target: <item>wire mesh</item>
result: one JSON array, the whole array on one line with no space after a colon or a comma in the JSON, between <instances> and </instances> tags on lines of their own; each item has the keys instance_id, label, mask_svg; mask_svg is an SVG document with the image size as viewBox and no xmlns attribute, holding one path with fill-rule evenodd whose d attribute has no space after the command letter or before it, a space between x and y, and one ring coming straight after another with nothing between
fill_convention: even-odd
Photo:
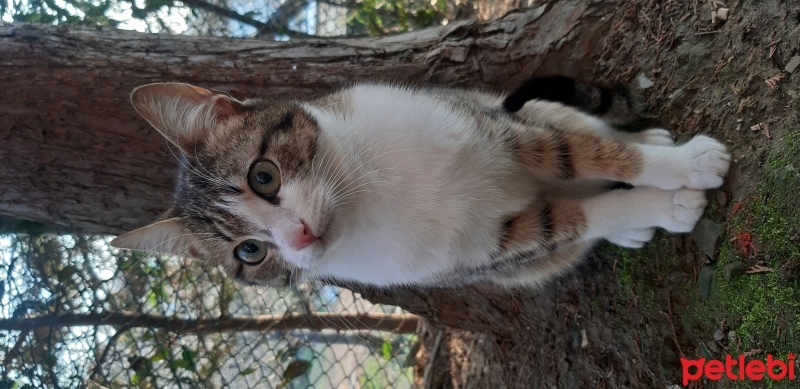
<instances>
[{"instance_id":1,"label":"wire mesh","mask_svg":"<svg viewBox=\"0 0 800 389\"><path fill-rule=\"evenodd\" d=\"M307 285L285 290L241 286L227 279L219 270L175 258L142 255L110 249L106 238L60 235L16 236L0 238L0 272L3 276L0 315L0 348L5 349L0 377L0 388L152 387L157 388L411 388L413 352L416 336L405 321L412 323L417 319L393 307L372 304L348 290L325 285ZM306 320L280 323L285 317L324 318L315 324ZM360 321L365 315L384 320L378 326ZM385 331L394 327L401 331Z\"/></svg>"}]
</instances>

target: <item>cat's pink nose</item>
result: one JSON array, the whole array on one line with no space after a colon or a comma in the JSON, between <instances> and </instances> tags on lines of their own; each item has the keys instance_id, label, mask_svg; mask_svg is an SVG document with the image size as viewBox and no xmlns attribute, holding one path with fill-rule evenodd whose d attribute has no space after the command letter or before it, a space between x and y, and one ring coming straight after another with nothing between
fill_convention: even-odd
<instances>
[{"instance_id":1,"label":"cat's pink nose","mask_svg":"<svg viewBox=\"0 0 800 389\"><path fill-rule=\"evenodd\" d=\"M291 244L293 249L297 251L301 250L306 247L318 240L318 237L314 236L309 228L304 221L301 221L301 227L296 229L294 233L293 240Z\"/></svg>"}]
</instances>

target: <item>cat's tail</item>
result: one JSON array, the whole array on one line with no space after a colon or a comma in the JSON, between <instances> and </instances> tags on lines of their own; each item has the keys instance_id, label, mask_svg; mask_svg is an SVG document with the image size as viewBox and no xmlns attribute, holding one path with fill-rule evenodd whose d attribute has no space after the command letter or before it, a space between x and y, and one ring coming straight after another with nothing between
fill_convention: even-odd
<instances>
[{"instance_id":1,"label":"cat's tail","mask_svg":"<svg viewBox=\"0 0 800 389\"><path fill-rule=\"evenodd\" d=\"M596 84L582 83L566 76L548 76L532 78L522 84L505 97L503 101L503 108L507 111L513 113L519 111L528 101L537 100L556 102L573 107L597 117L618 130L630 132L636 132L655 127L657 123L656 118L645 113L639 98L628 88L623 85L619 84L608 87Z\"/></svg>"}]
</instances>

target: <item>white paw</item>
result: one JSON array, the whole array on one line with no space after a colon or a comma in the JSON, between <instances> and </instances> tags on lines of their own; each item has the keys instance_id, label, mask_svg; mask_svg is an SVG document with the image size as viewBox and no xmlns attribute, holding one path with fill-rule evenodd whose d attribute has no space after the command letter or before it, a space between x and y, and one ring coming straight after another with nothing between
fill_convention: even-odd
<instances>
[{"instance_id":1,"label":"white paw","mask_svg":"<svg viewBox=\"0 0 800 389\"><path fill-rule=\"evenodd\" d=\"M655 229L651 228L636 228L610 234L604 237L606 240L616 245L629 248L641 248L652 239L655 233Z\"/></svg>"},{"instance_id":2,"label":"white paw","mask_svg":"<svg viewBox=\"0 0 800 389\"><path fill-rule=\"evenodd\" d=\"M668 130L661 128L654 128L643 131L636 133L636 142L644 144L666 146L671 146L675 143L671 134Z\"/></svg>"},{"instance_id":3,"label":"white paw","mask_svg":"<svg viewBox=\"0 0 800 389\"><path fill-rule=\"evenodd\" d=\"M707 202L704 191L689 189L681 189L672 192L672 204L671 211L666 214L664 219L659 223L661 227L671 232L683 233L687 233L692 231L695 225L702 215Z\"/></svg>"},{"instance_id":4,"label":"white paw","mask_svg":"<svg viewBox=\"0 0 800 389\"><path fill-rule=\"evenodd\" d=\"M686 153L691 169L688 173L688 178L687 187L695 189L708 189L720 187L723 184L724 178L730 166L731 157L727 152L726 147L716 140L706 136L699 135L680 147Z\"/></svg>"}]
</instances>

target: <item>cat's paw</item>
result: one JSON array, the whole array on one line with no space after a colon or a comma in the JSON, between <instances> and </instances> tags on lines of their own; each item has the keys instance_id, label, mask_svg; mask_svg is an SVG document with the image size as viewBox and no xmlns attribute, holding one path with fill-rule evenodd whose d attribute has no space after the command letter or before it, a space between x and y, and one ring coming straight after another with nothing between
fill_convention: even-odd
<instances>
[{"instance_id":1,"label":"cat's paw","mask_svg":"<svg viewBox=\"0 0 800 389\"><path fill-rule=\"evenodd\" d=\"M702 215L707 204L707 200L703 191L691 189L681 189L672 191L671 202L672 202L670 211L665 213L664 218L659 225L663 228L671 232L682 233L687 233L692 231L695 225Z\"/></svg>"},{"instance_id":2,"label":"cat's paw","mask_svg":"<svg viewBox=\"0 0 800 389\"><path fill-rule=\"evenodd\" d=\"M690 164L690 170L688 173L688 180L686 187L694 189L710 189L719 187L723 184L724 178L729 169L731 158L727 151L726 147L715 139L702 135L698 135L685 144L680 146Z\"/></svg>"},{"instance_id":3,"label":"cat's paw","mask_svg":"<svg viewBox=\"0 0 800 389\"><path fill-rule=\"evenodd\" d=\"M633 134L635 136L634 140L638 143L651 145L664 146L671 146L675 144L675 142L671 134L668 130L661 128L653 128Z\"/></svg>"},{"instance_id":4,"label":"cat's paw","mask_svg":"<svg viewBox=\"0 0 800 389\"><path fill-rule=\"evenodd\" d=\"M652 239L655 233L655 228L635 228L610 234L604 237L606 240L618 246L629 248L641 248Z\"/></svg>"}]
</instances>

